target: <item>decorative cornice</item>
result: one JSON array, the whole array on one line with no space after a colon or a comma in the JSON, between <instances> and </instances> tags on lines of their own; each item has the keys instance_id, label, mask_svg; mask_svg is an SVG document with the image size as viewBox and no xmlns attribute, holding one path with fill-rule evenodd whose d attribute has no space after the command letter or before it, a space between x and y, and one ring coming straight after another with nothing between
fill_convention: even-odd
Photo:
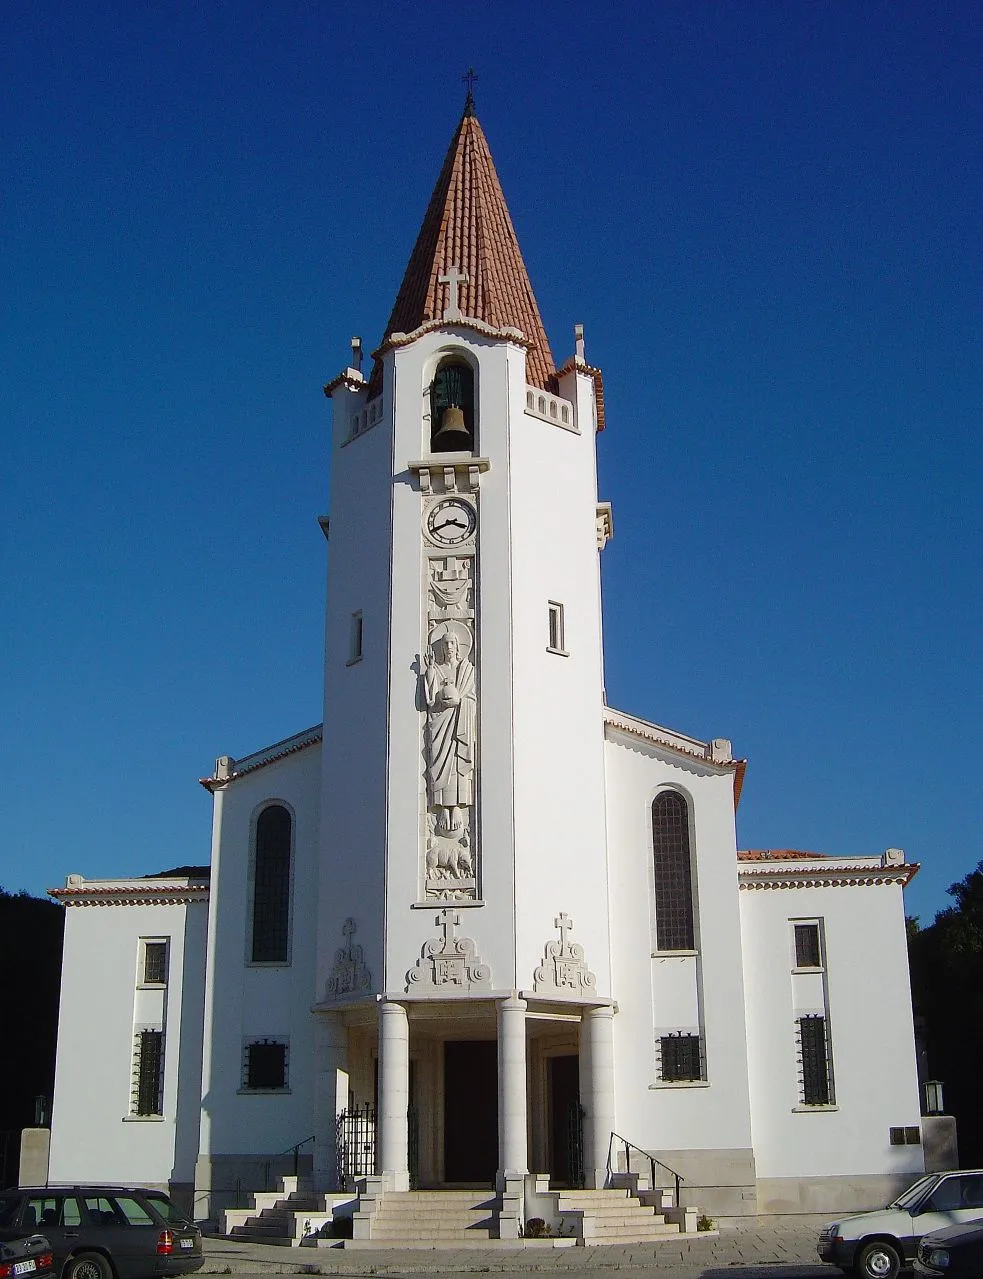
<instances>
[{"instance_id":1,"label":"decorative cornice","mask_svg":"<svg viewBox=\"0 0 983 1279\"><path fill-rule=\"evenodd\" d=\"M168 881L139 881L131 880L108 883L104 881L85 881L81 877L69 876L70 881L78 879L78 883L68 882L64 888L47 890L49 895L67 907L86 906L124 906L179 905L209 900L209 882L200 880Z\"/></svg>"},{"instance_id":2,"label":"decorative cornice","mask_svg":"<svg viewBox=\"0 0 983 1279\"><path fill-rule=\"evenodd\" d=\"M747 759L734 759L731 754L731 743L725 739L706 742L694 739L605 706L603 713L604 724L626 734L723 772L730 771L733 775L734 807L736 812L739 802L747 766Z\"/></svg>"},{"instance_id":3,"label":"decorative cornice","mask_svg":"<svg viewBox=\"0 0 983 1279\"><path fill-rule=\"evenodd\" d=\"M859 860L846 863L832 859L833 864L820 867L813 861L808 865L785 862L783 866L742 863L737 871L740 891L760 889L816 888L850 886L907 885L920 868L918 863L903 864L899 866L884 866L879 858L867 861Z\"/></svg>"},{"instance_id":4,"label":"decorative cornice","mask_svg":"<svg viewBox=\"0 0 983 1279\"><path fill-rule=\"evenodd\" d=\"M216 764L216 772L210 777L199 779L199 783L211 792L221 789L230 783L259 769L321 742L323 738L323 725L319 724L238 760L227 756L220 757Z\"/></svg>"},{"instance_id":5,"label":"decorative cornice","mask_svg":"<svg viewBox=\"0 0 983 1279\"><path fill-rule=\"evenodd\" d=\"M453 321L441 318L425 322L410 332L396 332L389 334L380 347L372 353L372 358L378 360L391 350L407 346L427 334L452 327L470 329L484 336L507 340L528 350L532 350L533 342L525 336L521 330L513 326L497 327L476 317L461 316Z\"/></svg>"},{"instance_id":6,"label":"decorative cornice","mask_svg":"<svg viewBox=\"0 0 983 1279\"><path fill-rule=\"evenodd\" d=\"M349 366L322 388L325 396L330 397L338 387L344 385L348 391L356 392L364 389L367 383L360 371Z\"/></svg>"},{"instance_id":7,"label":"decorative cornice","mask_svg":"<svg viewBox=\"0 0 983 1279\"><path fill-rule=\"evenodd\" d=\"M591 378L594 384L597 421L596 428L598 433L604 431L606 426L603 380L601 369L590 365L578 356L574 356L567 360L557 373L557 381L568 373L575 372L583 374Z\"/></svg>"}]
</instances>

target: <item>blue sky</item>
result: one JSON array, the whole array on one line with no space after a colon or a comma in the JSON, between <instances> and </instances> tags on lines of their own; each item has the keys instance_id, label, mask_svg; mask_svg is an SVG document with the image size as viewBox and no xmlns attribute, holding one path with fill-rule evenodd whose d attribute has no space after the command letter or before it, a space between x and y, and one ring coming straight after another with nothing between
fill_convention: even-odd
<instances>
[{"instance_id":1,"label":"blue sky","mask_svg":"<svg viewBox=\"0 0 983 1279\"><path fill-rule=\"evenodd\" d=\"M0 403L6 635L0 673L4 791L0 886L40 893L77 871L95 878L207 861L211 802L196 782L219 754L241 755L318 721L326 548L315 517L327 509L330 413L319 388L346 363L350 335L378 342L463 99L462 72L477 67L476 98L557 359L572 353L572 324L586 324L588 357L604 369L609 428L599 441L600 497L613 501L616 537L603 554L608 698L613 705L697 736L728 736L750 765L738 821L741 847L795 847L845 855L901 846L924 867L908 891L908 909L928 924L950 885L979 861L980 557L982 26L977 4L706 3L332 4L310 0L73 4L11 0L0 55L3 262Z\"/></svg>"}]
</instances>

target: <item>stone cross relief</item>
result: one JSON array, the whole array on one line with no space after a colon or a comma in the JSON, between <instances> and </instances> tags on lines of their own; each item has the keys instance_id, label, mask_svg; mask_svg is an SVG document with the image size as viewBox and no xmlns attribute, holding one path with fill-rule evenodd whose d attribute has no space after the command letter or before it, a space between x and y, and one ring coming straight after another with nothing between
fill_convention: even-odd
<instances>
[{"instance_id":1,"label":"stone cross relief","mask_svg":"<svg viewBox=\"0 0 983 1279\"><path fill-rule=\"evenodd\" d=\"M463 318L459 304L459 285L469 282L469 276L460 270L458 266L453 265L448 268L446 274L438 276L438 282L448 284L448 303L443 315L444 321L458 321Z\"/></svg>"},{"instance_id":2,"label":"stone cross relief","mask_svg":"<svg viewBox=\"0 0 983 1279\"><path fill-rule=\"evenodd\" d=\"M428 940L423 947L421 957L406 974L406 992L416 989L440 990L442 996L450 994L465 994L475 989L491 989L491 968L477 957L475 942L469 938L456 936L456 930L461 924L460 916L450 909L444 908L435 916L435 923L441 930L442 935Z\"/></svg>"},{"instance_id":3,"label":"stone cross relief","mask_svg":"<svg viewBox=\"0 0 983 1279\"><path fill-rule=\"evenodd\" d=\"M583 948L577 943L570 941L568 935L573 930L573 921L564 911L554 919L554 926L559 930L560 940L545 943L543 963L535 969L533 986L534 992L563 997L574 997L596 992L596 977L589 969L585 961Z\"/></svg>"},{"instance_id":4,"label":"stone cross relief","mask_svg":"<svg viewBox=\"0 0 983 1279\"><path fill-rule=\"evenodd\" d=\"M325 995L327 999L338 998L345 995L359 993L370 989L372 983L371 974L364 962L362 945L352 943L356 929L355 921L350 917L345 920L342 930L347 942L336 950L334 963L325 987Z\"/></svg>"}]
</instances>

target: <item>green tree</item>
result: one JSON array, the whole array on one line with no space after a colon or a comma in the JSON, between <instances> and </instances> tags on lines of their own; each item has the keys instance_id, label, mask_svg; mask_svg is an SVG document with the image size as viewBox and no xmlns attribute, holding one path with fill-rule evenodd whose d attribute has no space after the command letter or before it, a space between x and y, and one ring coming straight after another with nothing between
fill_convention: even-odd
<instances>
[{"instance_id":1,"label":"green tree","mask_svg":"<svg viewBox=\"0 0 983 1279\"><path fill-rule=\"evenodd\" d=\"M929 1075L943 1081L946 1109L957 1118L960 1161L963 1166L983 1166L983 1112L979 1104L979 1081L983 1074L983 860L967 876L947 889L955 904L938 913L931 927L909 932L913 1001L916 1014L925 1022Z\"/></svg>"}]
</instances>

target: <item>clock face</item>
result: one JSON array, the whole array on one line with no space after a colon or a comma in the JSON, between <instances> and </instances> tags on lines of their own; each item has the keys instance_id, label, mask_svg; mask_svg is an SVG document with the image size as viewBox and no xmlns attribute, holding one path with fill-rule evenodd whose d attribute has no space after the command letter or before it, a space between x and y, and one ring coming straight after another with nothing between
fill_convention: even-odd
<instances>
[{"instance_id":1,"label":"clock face","mask_svg":"<svg viewBox=\"0 0 983 1279\"><path fill-rule=\"evenodd\" d=\"M476 516L474 508L462 499L454 498L445 498L438 502L430 509L426 523L427 532L432 541L441 546L455 546L467 541L474 534L476 527Z\"/></svg>"}]
</instances>

